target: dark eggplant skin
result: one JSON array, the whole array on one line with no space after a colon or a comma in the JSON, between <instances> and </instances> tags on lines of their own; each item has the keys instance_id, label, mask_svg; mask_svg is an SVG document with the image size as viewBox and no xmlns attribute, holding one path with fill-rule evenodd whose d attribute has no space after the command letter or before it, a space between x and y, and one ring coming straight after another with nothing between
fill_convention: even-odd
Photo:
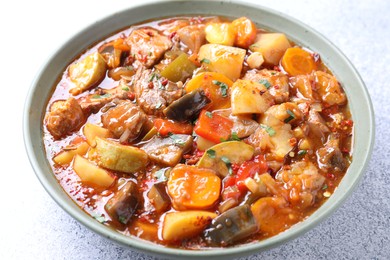
<instances>
[{"instance_id":1,"label":"dark eggplant skin","mask_svg":"<svg viewBox=\"0 0 390 260\"><path fill-rule=\"evenodd\" d=\"M246 237L250 236L258 231L258 226L249 206L244 204L230 209L223 213L213 220L209 227L205 230L203 234L208 244L212 246L226 246Z\"/></svg>"},{"instance_id":2,"label":"dark eggplant skin","mask_svg":"<svg viewBox=\"0 0 390 260\"><path fill-rule=\"evenodd\" d=\"M159 183L154 183L150 189L147 195L153 205L158 213L161 213L167 210L170 204L170 199L166 191L166 182L157 182Z\"/></svg>"},{"instance_id":3,"label":"dark eggplant skin","mask_svg":"<svg viewBox=\"0 0 390 260\"><path fill-rule=\"evenodd\" d=\"M180 98L173 102L166 108L165 108L163 112L168 119L174 120L180 122L188 121L192 121L196 119L203 108L208 105L211 101L205 94L203 90L198 89L186 94Z\"/></svg>"},{"instance_id":4,"label":"dark eggplant skin","mask_svg":"<svg viewBox=\"0 0 390 260\"><path fill-rule=\"evenodd\" d=\"M112 218L118 221L122 224L127 225L137 208L139 203L137 186L133 181L129 181L110 199L108 201L105 206L105 209L110 216Z\"/></svg>"}]
</instances>

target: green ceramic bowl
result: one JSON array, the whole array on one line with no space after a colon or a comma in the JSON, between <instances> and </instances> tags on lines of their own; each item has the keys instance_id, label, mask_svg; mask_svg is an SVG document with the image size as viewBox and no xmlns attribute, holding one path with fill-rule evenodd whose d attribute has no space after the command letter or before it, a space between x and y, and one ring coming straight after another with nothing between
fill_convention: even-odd
<instances>
[{"instance_id":1,"label":"green ceramic bowl","mask_svg":"<svg viewBox=\"0 0 390 260\"><path fill-rule=\"evenodd\" d=\"M32 166L41 183L54 200L67 212L73 217L88 228L105 237L135 250L162 257L193 259L197 258L224 259L257 253L288 241L310 230L335 211L351 193L360 180L369 161L374 141L374 118L372 105L366 88L362 80L353 66L343 54L330 42L314 30L298 21L283 14L260 6L246 4L234 1L160 1L128 9L112 15L88 27L63 44L46 63L39 72L31 87L27 97L24 113L24 136L26 149ZM287 34L289 38L299 44L319 53L323 61L333 72L342 84L348 97L350 107L355 124L354 133L354 148L353 161L335 193L313 214L309 218L274 237L258 242L228 248L193 251L163 247L149 242L132 237L127 237L101 224L82 211L63 190L56 179L45 156L43 140L42 122L47 102L52 92L52 87L65 68L77 55L97 41L101 40L120 29L145 20L169 16L186 15L184 14L217 15L236 17L245 16L250 18L262 27Z\"/></svg>"}]
</instances>

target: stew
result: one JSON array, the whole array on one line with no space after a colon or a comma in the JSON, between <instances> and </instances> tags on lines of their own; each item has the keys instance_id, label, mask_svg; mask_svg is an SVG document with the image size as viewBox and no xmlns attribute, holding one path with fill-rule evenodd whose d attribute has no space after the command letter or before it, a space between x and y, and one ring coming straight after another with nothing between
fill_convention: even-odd
<instances>
[{"instance_id":1,"label":"stew","mask_svg":"<svg viewBox=\"0 0 390 260\"><path fill-rule=\"evenodd\" d=\"M225 17L172 17L131 26L92 46L69 64L54 87L43 122L44 134L43 138L48 160L60 184L71 198L87 213L100 222L128 236L134 236L166 246L190 249L231 246L272 237L306 218L317 209L332 195L351 162L353 125L347 103L347 98L340 83L322 62L320 55L291 41L283 33L266 31L244 16L233 20Z\"/></svg>"}]
</instances>

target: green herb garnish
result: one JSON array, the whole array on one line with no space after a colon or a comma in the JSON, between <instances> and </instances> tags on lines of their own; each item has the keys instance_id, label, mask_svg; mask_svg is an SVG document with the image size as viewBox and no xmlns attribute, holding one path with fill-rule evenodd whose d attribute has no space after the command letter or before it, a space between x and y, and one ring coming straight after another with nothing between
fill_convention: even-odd
<instances>
[{"instance_id":1,"label":"green herb garnish","mask_svg":"<svg viewBox=\"0 0 390 260\"><path fill-rule=\"evenodd\" d=\"M220 87L221 89L221 93L222 97L227 97L228 95L227 91L228 89L228 85L222 82L217 80L213 80L212 83Z\"/></svg>"},{"instance_id":2,"label":"green herb garnish","mask_svg":"<svg viewBox=\"0 0 390 260\"><path fill-rule=\"evenodd\" d=\"M127 87L122 87L122 90L127 91L129 91L129 88Z\"/></svg>"},{"instance_id":3,"label":"green herb garnish","mask_svg":"<svg viewBox=\"0 0 390 260\"><path fill-rule=\"evenodd\" d=\"M258 82L263 85L268 89L272 86L271 85L269 81L265 79L262 79Z\"/></svg>"},{"instance_id":4,"label":"green herb garnish","mask_svg":"<svg viewBox=\"0 0 390 260\"><path fill-rule=\"evenodd\" d=\"M165 174L166 172L169 168L168 166L167 168L163 168L153 173L154 176L157 181L160 182L166 181L168 179Z\"/></svg>"},{"instance_id":5,"label":"green herb garnish","mask_svg":"<svg viewBox=\"0 0 390 260\"><path fill-rule=\"evenodd\" d=\"M204 59L200 60L200 63L203 63L210 64L210 60L206 58L202 58Z\"/></svg>"},{"instance_id":6,"label":"green herb garnish","mask_svg":"<svg viewBox=\"0 0 390 260\"><path fill-rule=\"evenodd\" d=\"M102 215L93 215L92 217L97 220L97 221L101 223L105 223L106 221L105 217Z\"/></svg>"},{"instance_id":7,"label":"green herb garnish","mask_svg":"<svg viewBox=\"0 0 390 260\"><path fill-rule=\"evenodd\" d=\"M326 190L328 187L327 183L326 185L325 183L324 186L323 185L322 190Z\"/></svg>"},{"instance_id":8,"label":"green herb garnish","mask_svg":"<svg viewBox=\"0 0 390 260\"><path fill-rule=\"evenodd\" d=\"M150 77L148 82L152 82L156 77L158 80L158 75L156 73L152 73Z\"/></svg>"},{"instance_id":9,"label":"green herb garnish","mask_svg":"<svg viewBox=\"0 0 390 260\"><path fill-rule=\"evenodd\" d=\"M289 113L289 117L284 120L285 123L287 123L296 118L295 115L291 110L287 109L286 111L288 115Z\"/></svg>"},{"instance_id":10,"label":"green herb garnish","mask_svg":"<svg viewBox=\"0 0 390 260\"><path fill-rule=\"evenodd\" d=\"M225 163L226 167L227 165L229 175L233 174L233 170L231 166L231 162L230 162L229 158L225 157L227 156L223 156L219 158Z\"/></svg>"},{"instance_id":11,"label":"green herb garnish","mask_svg":"<svg viewBox=\"0 0 390 260\"><path fill-rule=\"evenodd\" d=\"M271 127L266 125L260 124L260 127L264 129L265 129L265 130L270 136L274 136L276 133L276 131Z\"/></svg>"},{"instance_id":12,"label":"green herb garnish","mask_svg":"<svg viewBox=\"0 0 390 260\"><path fill-rule=\"evenodd\" d=\"M209 148L206 152L209 157L211 158L215 158L216 156L216 154L215 150L210 149Z\"/></svg>"},{"instance_id":13,"label":"green herb garnish","mask_svg":"<svg viewBox=\"0 0 390 260\"><path fill-rule=\"evenodd\" d=\"M184 146L185 142L185 141L181 139L181 138L174 134L169 134L169 137L173 140L175 145L182 146Z\"/></svg>"},{"instance_id":14,"label":"green herb garnish","mask_svg":"<svg viewBox=\"0 0 390 260\"><path fill-rule=\"evenodd\" d=\"M109 93L105 93L107 94L100 95L96 95L92 96L92 99L96 99L107 98L111 96L111 94Z\"/></svg>"},{"instance_id":15,"label":"green herb garnish","mask_svg":"<svg viewBox=\"0 0 390 260\"><path fill-rule=\"evenodd\" d=\"M205 111L205 115L210 118L214 117L213 116L211 112L207 111L206 113Z\"/></svg>"},{"instance_id":16,"label":"green herb garnish","mask_svg":"<svg viewBox=\"0 0 390 260\"><path fill-rule=\"evenodd\" d=\"M241 140L238 136L236 132L232 132L231 136L230 136L229 140L234 141L241 141Z\"/></svg>"},{"instance_id":17,"label":"green herb garnish","mask_svg":"<svg viewBox=\"0 0 390 260\"><path fill-rule=\"evenodd\" d=\"M299 150L298 153L298 155L302 156L306 154L308 152L305 150Z\"/></svg>"},{"instance_id":18,"label":"green herb garnish","mask_svg":"<svg viewBox=\"0 0 390 260\"><path fill-rule=\"evenodd\" d=\"M121 216L118 217L119 222L123 224L126 224L127 222L127 218L126 217L121 215Z\"/></svg>"}]
</instances>

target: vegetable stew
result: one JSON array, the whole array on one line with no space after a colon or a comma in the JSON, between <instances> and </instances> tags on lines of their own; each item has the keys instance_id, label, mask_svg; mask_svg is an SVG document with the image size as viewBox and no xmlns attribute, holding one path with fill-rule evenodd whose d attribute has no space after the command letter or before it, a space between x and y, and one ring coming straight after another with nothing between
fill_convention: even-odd
<instances>
[{"instance_id":1,"label":"vegetable stew","mask_svg":"<svg viewBox=\"0 0 390 260\"><path fill-rule=\"evenodd\" d=\"M188 249L232 246L261 240L274 236L306 218L324 203L332 194L347 170L352 158L353 123L348 107L347 98L340 83L322 61L320 55L289 40L284 33L266 31L246 17L231 19L224 17L172 17L131 26L92 46L69 64L54 87L43 121L45 150L54 173L65 192L91 217L127 236L134 236L166 246Z\"/></svg>"}]
</instances>

